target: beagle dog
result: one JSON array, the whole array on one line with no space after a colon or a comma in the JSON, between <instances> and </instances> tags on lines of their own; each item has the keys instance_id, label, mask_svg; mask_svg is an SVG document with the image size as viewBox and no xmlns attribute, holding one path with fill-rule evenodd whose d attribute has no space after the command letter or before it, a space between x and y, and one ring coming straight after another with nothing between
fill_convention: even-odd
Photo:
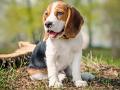
<instances>
[{"instance_id":1,"label":"beagle dog","mask_svg":"<svg viewBox=\"0 0 120 90\"><path fill-rule=\"evenodd\" d=\"M76 87L83 87L87 86L87 82L82 80L81 76L80 67L80 63L82 56L82 36L80 31L83 24L84 23L83 18L79 12L78 11L78 10L71 6L60 0L55 2L54 2L48 6L48 7L43 16L44 27L45 31L44 40L42 41L38 44L33 52L28 69L28 73L29 73L32 80L39 80L48 78L49 80L49 87L53 87L58 88L63 86L62 81L65 77L66 76L72 76L73 80L74 83Z\"/></svg>"}]
</instances>

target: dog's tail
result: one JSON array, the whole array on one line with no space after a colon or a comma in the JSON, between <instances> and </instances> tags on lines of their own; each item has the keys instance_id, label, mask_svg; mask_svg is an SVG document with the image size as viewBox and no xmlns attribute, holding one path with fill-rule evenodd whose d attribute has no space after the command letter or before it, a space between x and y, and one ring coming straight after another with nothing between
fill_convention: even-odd
<instances>
[{"instance_id":1,"label":"dog's tail","mask_svg":"<svg viewBox=\"0 0 120 90\"><path fill-rule=\"evenodd\" d=\"M89 81L91 81L95 79L95 75L91 74L93 73L86 72L82 72L81 75L82 80Z\"/></svg>"}]
</instances>

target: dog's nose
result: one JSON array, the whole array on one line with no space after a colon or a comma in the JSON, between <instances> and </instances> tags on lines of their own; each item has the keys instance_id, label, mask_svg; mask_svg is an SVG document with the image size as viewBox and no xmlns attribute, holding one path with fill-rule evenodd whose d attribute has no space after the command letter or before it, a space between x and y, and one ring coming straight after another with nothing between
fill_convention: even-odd
<instances>
[{"instance_id":1,"label":"dog's nose","mask_svg":"<svg viewBox=\"0 0 120 90\"><path fill-rule=\"evenodd\" d=\"M45 25L48 29L49 28L51 27L53 23L51 22L46 22Z\"/></svg>"}]
</instances>

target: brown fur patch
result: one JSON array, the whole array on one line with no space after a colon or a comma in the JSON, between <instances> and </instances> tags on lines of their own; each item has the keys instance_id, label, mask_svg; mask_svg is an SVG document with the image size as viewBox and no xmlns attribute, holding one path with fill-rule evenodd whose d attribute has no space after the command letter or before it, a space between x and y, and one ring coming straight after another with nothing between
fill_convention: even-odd
<instances>
[{"instance_id":1,"label":"brown fur patch","mask_svg":"<svg viewBox=\"0 0 120 90\"><path fill-rule=\"evenodd\" d=\"M29 68L28 67L27 71L29 75L40 74L47 74L47 68L41 69Z\"/></svg>"},{"instance_id":2,"label":"brown fur patch","mask_svg":"<svg viewBox=\"0 0 120 90\"><path fill-rule=\"evenodd\" d=\"M61 37L64 39L74 38L79 32L81 28L82 24L83 26L84 21L81 15L80 14L75 8L71 7L67 4L66 4L61 0L56 2L58 2L58 4L55 8L55 12L54 13L56 17L60 20L67 22L66 23L64 31L64 35ZM46 12L44 13L43 18L43 23L50 14L52 5L51 3L48 7ZM45 42L49 36L47 33L48 32L45 32L44 39ZM57 16L58 12L62 12L63 14L59 16L58 14ZM47 16L46 14L47 11Z\"/></svg>"},{"instance_id":3,"label":"brown fur patch","mask_svg":"<svg viewBox=\"0 0 120 90\"><path fill-rule=\"evenodd\" d=\"M66 22L65 32L64 36L66 36L68 38L73 38L78 34L80 30L82 25L83 25L84 22L82 17L78 11L74 8L73 7L69 7L68 18Z\"/></svg>"},{"instance_id":4,"label":"brown fur patch","mask_svg":"<svg viewBox=\"0 0 120 90\"><path fill-rule=\"evenodd\" d=\"M54 14L55 14L55 15L58 19L66 22L68 14L68 11L67 4L63 3L65 2L59 1L57 6L56 6ZM63 13L60 17L58 14L59 12Z\"/></svg>"}]
</instances>

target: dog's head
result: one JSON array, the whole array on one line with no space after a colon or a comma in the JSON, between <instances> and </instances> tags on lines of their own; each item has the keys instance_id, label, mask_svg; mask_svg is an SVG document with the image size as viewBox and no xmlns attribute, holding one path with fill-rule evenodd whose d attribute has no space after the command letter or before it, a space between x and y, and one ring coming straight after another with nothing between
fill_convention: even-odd
<instances>
[{"instance_id":1,"label":"dog's head","mask_svg":"<svg viewBox=\"0 0 120 90\"><path fill-rule=\"evenodd\" d=\"M43 19L45 31L45 35L44 40L48 38L48 37L53 38L67 38L65 39L73 38L78 34L80 30L82 25L83 25L83 21L84 22L82 17L78 11L74 8L70 6L62 1L57 1L49 5L46 11L44 12Z\"/></svg>"}]
</instances>

